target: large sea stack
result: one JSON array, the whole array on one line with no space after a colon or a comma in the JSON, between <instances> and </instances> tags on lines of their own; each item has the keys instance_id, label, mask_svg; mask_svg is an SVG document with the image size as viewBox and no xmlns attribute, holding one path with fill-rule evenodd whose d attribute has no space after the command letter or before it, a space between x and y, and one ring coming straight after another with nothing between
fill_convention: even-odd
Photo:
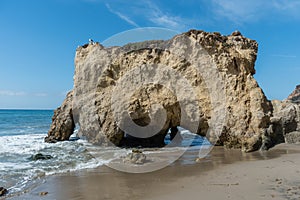
<instances>
[{"instance_id":1,"label":"large sea stack","mask_svg":"<svg viewBox=\"0 0 300 200\"><path fill-rule=\"evenodd\" d=\"M129 44L122 47L111 47L107 48L98 43L92 43L81 46L76 50L75 65L74 88L68 95L62 106L55 111L52 126L46 139L47 142L54 142L68 139L74 128L74 124L78 123L80 127L79 135L87 138L89 142L102 145L114 144L120 146L144 146L151 147L164 145L164 139L169 130L176 135L178 125L199 135L207 137L213 144L222 145L231 148L240 148L247 152L261 149L267 149L284 140L281 130L285 127L276 109L276 117L273 116L273 105L266 97L254 78L255 71L254 67L257 55L258 45L256 41L244 37L238 31L228 36L224 36L218 33L209 33L202 31L192 30L178 35L167 41L148 41L139 43ZM147 132L146 128L155 131L154 136Z\"/></svg>"}]
</instances>

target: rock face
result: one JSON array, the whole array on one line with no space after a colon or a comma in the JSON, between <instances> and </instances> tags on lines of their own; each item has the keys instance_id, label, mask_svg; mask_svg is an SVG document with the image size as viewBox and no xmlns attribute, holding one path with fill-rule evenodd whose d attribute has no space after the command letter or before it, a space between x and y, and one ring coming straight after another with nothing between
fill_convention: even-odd
<instances>
[{"instance_id":1,"label":"rock face","mask_svg":"<svg viewBox=\"0 0 300 200\"><path fill-rule=\"evenodd\" d=\"M178 125L207 138L214 144L223 145L230 148L240 148L247 152L270 147L280 141L276 129L279 122L273 117L271 122L273 107L253 77L255 73L254 65L256 60L258 44L254 41L244 37L238 32L228 36L223 36L219 33L209 33L202 31L192 30L188 32L178 35L167 41L155 41L143 43L137 43L120 47L105 48L98 43L85 45L76 49L74 85L73 91L69 93L62 106L55 111L51 128L45 141L50 142L68 139L74 128L74 121L80 125L79 136L85 136L91 143L104 145L147 146L163 146L165 136L170 129L175 130Z\"/></svg>"},{"instance_id":2,"label":"rock face","mask_svg":"<svg viewBox=\"0 0 300 200\"><path fill-rule=\"evenodd\" d=\"M58 141L62 141L70 139L69 138L73 133L75 127L75 123L74 122L72 108L73 92L69 92L66 97L61 107L57 108L54 112L54 114L52 118L52 124L48 133L48 135L45 139L45 142L54 143Z\"/></svg>"},{"instance_id":3,"label":"rock face","mask_svg":"<svg viewBox=\"0 0 300 200\"><path fill-rule=\"evenodd\" d=\"M296 103L300 103L300 85L297 85L295 90L288 96L287 100L289 100Z\"/></svg>"},{"instance_id":4,"label":"rock face","mask_svg":"<svg viewBox=\"0 0 300 200\"><path fill-rule=\"evenodd\" d=\"M296 143L300 142L300 105L292 102L290 101L283 101L273 100L272 103L274 109L273 113L273 117L271 119L272 123L272 127L271 132L278 136L277 138L278 142L295 143Z\"/></svg>"}]
</instances>

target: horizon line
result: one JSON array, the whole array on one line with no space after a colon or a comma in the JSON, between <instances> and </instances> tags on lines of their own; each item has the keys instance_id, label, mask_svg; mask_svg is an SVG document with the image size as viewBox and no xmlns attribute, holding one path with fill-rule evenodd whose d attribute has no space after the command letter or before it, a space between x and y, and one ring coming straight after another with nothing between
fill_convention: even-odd
<instances>
[{"instance_id":1,"label":"horizon line","mask_svg":"<svg viewBox=\"0 0 300 200\"><path fill-rule=\"evenodd\" d=\"M52 108L0 108L0 110L50 110L48 111L52 110L56 110Z\"/></svg>"}]
</instances>

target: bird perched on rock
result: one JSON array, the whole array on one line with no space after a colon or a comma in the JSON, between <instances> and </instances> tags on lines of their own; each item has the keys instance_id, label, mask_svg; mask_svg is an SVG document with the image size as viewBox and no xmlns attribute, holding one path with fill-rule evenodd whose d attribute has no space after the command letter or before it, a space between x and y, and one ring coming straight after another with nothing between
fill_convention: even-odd
<instances>
[{"instance_id":1,"label":"bird perched on rock","mask_svg":"<svg viewBox=\"0 0 300 200\"><path fill-rule=\"evenodd\" d=\"M91 39L89 39L89 44L93 45L94 43L95 42Z\"/></svg>"}]
</instances>

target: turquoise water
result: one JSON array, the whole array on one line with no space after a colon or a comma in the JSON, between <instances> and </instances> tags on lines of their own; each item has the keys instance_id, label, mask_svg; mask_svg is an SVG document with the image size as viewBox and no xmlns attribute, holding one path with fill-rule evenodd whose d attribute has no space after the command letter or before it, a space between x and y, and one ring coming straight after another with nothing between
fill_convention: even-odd
<instances>
[{"instance_id":1,"label":"turquoise water","mask_svg":"<svg viewBox=\"0 0 300 200\"><path fill-rule=\"evenodd\" d=\"M51 119L53 114L53 110L0 110L0 136L4 136L34 134L43 134L47 133L51 123Z\"/></svg>"}]
</instances>

